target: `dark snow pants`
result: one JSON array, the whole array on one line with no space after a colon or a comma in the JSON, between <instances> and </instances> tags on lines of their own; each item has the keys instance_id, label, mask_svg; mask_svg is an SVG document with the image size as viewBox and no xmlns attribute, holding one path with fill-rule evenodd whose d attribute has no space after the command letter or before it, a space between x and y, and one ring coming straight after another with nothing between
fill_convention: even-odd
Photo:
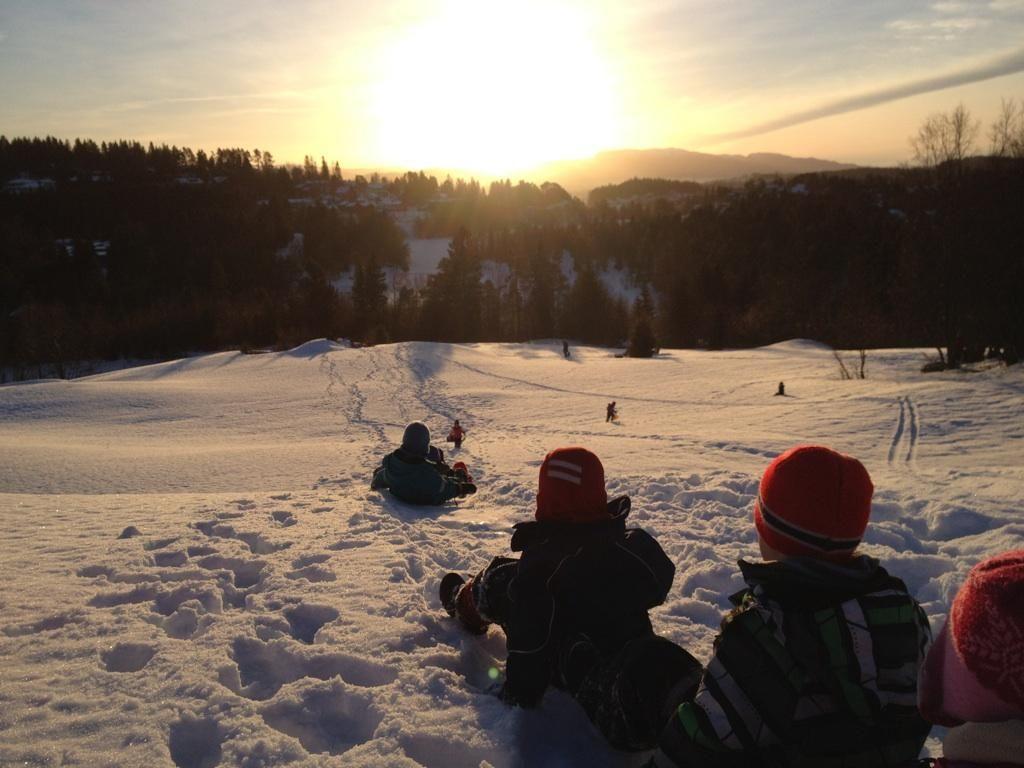
<instances>
[{"instance_id":1,"label":"dark snow pants","mask_svg":"<svg viewBox=\"0 0 1024 768\"><path fill-rule=\"evenodd\" d=\"M664 725L682 702L695 696L703 671L701 664L689 653L665 638L652 634L634 638L613 655L602 654L596 644L584 634L578 633L561 639L557 652L557 671L551 682L570 693L582 707L591 721L614 748L627 751L641 751L654 748ZM517 560L499 556L475 578L467 596L473 604L473 622L495 622L503 626L509 615L509 583L516 573Z\"/></svg>"},{"instance_id":2,"label":"dark snow pants","mask_svg":"<svg viewBox=\"0 0 1024 768\"><path fill-rule=\"evenodd\" d=\"M577 641L575 650L570 646L563 668L570 678L574 671L586 667L586 662L574 663L573 655L592 653L592 665L577 682L567 677L565 685L612 747L626 751L641 751L654 748L665 724L681 702L695 697L703 671L701 664L689 653L667 639L653 634L630 642L611 658L600 658L594 645L588 650Z\"/></svg>"}]
</instances>

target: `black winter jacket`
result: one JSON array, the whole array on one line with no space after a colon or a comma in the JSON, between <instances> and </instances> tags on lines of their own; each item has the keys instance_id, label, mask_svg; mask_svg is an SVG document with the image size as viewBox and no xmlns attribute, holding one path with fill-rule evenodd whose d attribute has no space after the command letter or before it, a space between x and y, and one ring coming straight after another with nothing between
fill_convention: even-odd
<instances>
[{"instance_id":1,"label":"black winter jacket","mask_svg":"<svg viewBox=\"0 0 1024 768\"><path fill-rule=\"evenodd\" d=\"M565 643L584 633L604 655L613 655L632 639L653 634L647 611L663 602L671 588L675 567L655 540L643 530L624 526L631 506L627 496L609 502L610 519L592 523L525 522L515 526L510 549L523 553L519 559L496 557L474 584L474 597L482 618L501 624L507 636L506 698L523 706L536 706L548 684L565 687L558 660Z\"/></svg>"}]
</instances>

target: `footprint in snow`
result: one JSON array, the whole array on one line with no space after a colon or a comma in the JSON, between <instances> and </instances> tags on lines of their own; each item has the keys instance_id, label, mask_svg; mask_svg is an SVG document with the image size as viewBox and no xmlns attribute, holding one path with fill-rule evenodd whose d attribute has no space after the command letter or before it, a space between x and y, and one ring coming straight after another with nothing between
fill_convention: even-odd
<instances>
[{"instance_id":1,"label":"footprint in snow","mask_svg":"<svg viewBox=\"0 0 1024 768\"><path fill-rule=\"evenodd\" d=\"M316 564L301 568L285 573L286 577L293 580L303 579L312 582L327 582L336 580L336 576L333 571Z\"/></svg>"},{"instance_id":2,"label":"footprint in snow","mask_svg":"<svg viewBox=\"0 0 1024 768\"><path fill-rule=\"evenodd\" d=\"M339 652L318 654L298 653L288 648L292 641L282 639L266 642L246 637L238 637L233 641L230 656L236 667L222 667L219 672L219 682L234 693L253 700L264 701L274 696L282 686L305 677L327 680L338 675L347 683L362 687L376 687L389 684L397 678L397 669L373 661Z\"/></svg>"},{"instance_id":3,"label":"footprint in snow","mask_svg":"<svg viewBox=\"0 0 1024 768\"><path fill-rule=\"evenodd\" d=\"M213 768L221 761L223 737L215 719L199 718L186 713L181 719L170 725L168 736L168 746L171 758L178 768Z\"/></svg>"},{"instance_id":4,"label":"footprint in snow","mask_svg":"<svg viewBox=\"0 0 1024 768\"><path fill-rule=\"evenodd\" d=\"M153 557L153 561L156 566L165 567L176 567L184 565L188 562L188 556L185 552L179 551L171 551L167 552L158 552Z\"/></svg>"},{"instance_id":5,"label":"footprint in snow","mask_svg":"<svg viewBox=\"0 0 1024 768\"><path fill-rule=\"evenodd\" d=\"M109 566L103 565L91 565L80 568L76 573L79 577L88 578L93 578L101 576L110 577L115 573L114 569Z\"/></svg>"},{"instance_id":6,"label":"footprint in snow","mask_svg":"<svg viewBox=\"0 0 1024 768\"><path fill-rule=\"evenodd\" d=\"M353 691L339 681L335 680L325 684L314 684L300 691L291 692L263 708L261 715L269 726L298 740L309 753L339 755L371 739L383 719L383 715L368 696Z\"/></svg>"},{"instance_id":7,"label":"footprint in snow","mask_svg":"<svg viewBox=\"0 0 1024 768\"><path fill-rule=\"evenodd\" d=\"M78 612L65 612L40 619L34 622L15 625L9 625L3 628L4 634L9 637L17 637L37 634L60 629L70 623L76 623L81 620Z\"/></svg>"},{"instance_id":8,"label":"footprint in snow","mask_svg":"<svg viewBox=\"0 0 1024 768\"><path fill-rule=\"evenodd\" d=\"M240 589L247 589L259 585L265 577L263 572L268 564L262 560L246 560L238 558L230 558L217 555L210 555L198 561L198 565L202 568L213 571L228 571L231 575L231 584Z\"/></svg>"},{"instance_id":9,"label":"footprint in snow","mask_svg":"<svg viewBox=\"0 0 1024 768\"><path fill-rule=\"evenodd\" d=\"M153 611L163 616L169 616L178 611L182 605L191 601L196 601L203 611L207 613L219 614L223 611L224 601L224 592L216 587L202 584L185 584L167 593L160 593L155 596L153 602Z\"/></svg>"},{"instance_id":10,"label":"footprint in snow","mask_svg":"<svg viewBox=\"0 0 1024 768\"><path fill-rule=\"evenodd\" d=\"M366 540L350 539L342 539L333 544L328 546L327 549L334 551L338 551L365 547L370 545L371 542Z\"/></svg>"},{"instance_id":11,"label":"footprint in snow","mask_svg":"<svg viewBox=\"0 0 1024 768\"><path fill-rule=\"evenodd\" d=\"M331 556L327 554L311 554L298 557L293 560L292 563L293 568L300 569L310 565L322 563L330 559Z\"/></svg>"},{"instance_id":12,"label":"footprint in snow","mask_svg":"<svg viewBox=\"0 0 1024 768\"><path fill-rule=\"evenodd\" d=\"M289 625L291 636L295 639L307 644L312 644L318 631L326 624L337 619L340 615L337 610L328 606L305 603L300 603L299 605L286 609L283 614Z\"/></svg>"},{"instance_id":13,"label":"footprint in snow","mask_svg":"<svg viewBox=\"0 0 1024 768\"><path fill-rule=\"evenodd\" d=\"M146 551L151 551L164 548L174 543L178 540L178 537L170 537L168 538L163 538L150 541L144 543L142 548Z\"/></svg>"},{"instance_id":14,"label":"footprint in snow","mask_svg":"<svg viewBox=\"0 0 1024 768\"><path fill-rule=\"evenodd\" d=\"M155 655L156 650L153 646L142 643L119 643L101 652L100 657L104 667L107 671L120 673L135 672L144 668Z\"/></svg>"},{"instance_id":15,"label":"footprint in snow","mask_svg":"<svg viewBox=\"0 0 1024 768\"><path fill-rule=\"evenodd\" d=\"M181 605L170 615L165 617L155 614L147 618L148 622L163 629L166 635L172 639L185 640L193 638L200 629L209 626L213 621L212 617L206 613L201 607L186 603Z\"/></svg>"},{"instance_id":16,"label":"footprint in snow","mask_svg":"<svg viewBox=\"0 0 1024 768\"><path fill-rule=\"evenodd\" d=\"M418 582L422 581L424 577L424 569L422 559L417 555L411 555L406 558L406 571L412 579Z\"/></svg>"},{"instance_id":17,"label":"footprint in snow","mask_svg":"<svg viewBox=\"0 0 1024 768\"><path fill-rule=\"evenodd\" d=\"M262 534L254 532L238 532L233 526L224 524L217 520L211 521L199 521L192 523L192 527L212 538L236 539L245 543L253 554L266 555L291 547L292 542L275 543L265 538Z\"/></svg>"},{"instance_id":18,"label":"footprint in snow","mask_svg":"<svg viewBox=\"0 0 1024 768\"><path fill-rule=\"evenodd\" d=\"M484 764L501 765L507 764L509 758L497 748L489 749L470 746L456 738L419 733L399 736L399 743L406 755L420 765L430 768L467 768Z\"/></svg>"}]
</instances>

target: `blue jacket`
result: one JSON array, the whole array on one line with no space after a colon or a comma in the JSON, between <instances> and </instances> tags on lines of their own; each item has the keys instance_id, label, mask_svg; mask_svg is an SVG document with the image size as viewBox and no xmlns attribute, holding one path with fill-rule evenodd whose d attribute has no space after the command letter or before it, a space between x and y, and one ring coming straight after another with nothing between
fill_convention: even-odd
<instances>
[{"instance_id":1,"label":"blue jacket","mask_svg":"<svg viewBox=\"0 0 1024 768\"><path fill-rule=\"evenodd\" d=\"M387 488L396 497L408 503L420 505L439 505L461 494L460 479L447 474L436 464L424 458L411 455L400 448L385 456L381 465L374 472L371 488L378 489Z\"/></svg>"}]
</instances>

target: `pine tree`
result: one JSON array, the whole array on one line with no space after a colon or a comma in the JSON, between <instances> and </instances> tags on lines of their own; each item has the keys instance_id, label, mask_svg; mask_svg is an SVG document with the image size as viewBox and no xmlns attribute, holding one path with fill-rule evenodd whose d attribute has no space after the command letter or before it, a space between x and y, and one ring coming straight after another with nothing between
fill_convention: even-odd
<instances>
[{"instance_id":1,"label":"pine tree","mask_svg":"<svg viewBox=\"0 0 1024 768\"><path fill-rule=\"evenodd\" d=\"M480 287L481 301L479 339L485 341L501 341L501 315L502 305L500 293L490 280L485 280Z\"/></svg>"},{"instance_id":2,"label":"pine tree","mask_svg":"<svg viewBox=\"0 0 1024 768\"><path fill-rule=\"evenodd\" d=\"M633 328L626 354L631 357L637 357L648 358L653 356L658 345L652 329L653 306L646 285L635 301L633 309Z\"/></svg>"},{"instance_id":3,"label":"pine tree","mask_svg":"<svg viewBox=\"0 0 1024 768\"><path fill-rule=\"evenodd\" d=\"M543 252L542 246L538 245L530 255L527 267L527 279L529 286L525 307L526 316L523 331L531 338L546 338L554 335L559 290L563 284L564 279L558 266L552 258Z\"/></svg>"},{"instance_id":4,"label":"pine tree","mask_svg":"<svg viewBox=\"0 0 1024 768\"><path fill-rule=\"evenodd\" d=\"M518 276L513 272L501 297L502 308L501 315L502 324L501 331L501 340L521 341L525 338L524 333L524 305L523 296L520 289Z\"/></svg>"},{"instance_id":5,"label":"pine tree","mask_svg":"<svg viewBox=\"0 0 1024 768\"><path fill-rule=\"evenodd\" d=\"M575 281L568 293L561 325L567 336L589 343L602 344L611 344L621 337L622 329L611 322L613 318L611 298L606 288L590 264L580 261Z\"/></svg>"},{"instance_id":6,"label":"pine tree","mask_svg":"<svg viewBox=\"0 0 1024 768\"><path fill-rule=\"evenodd\" d=\"M384 274L373 256L369 256L365 264L357 264L354 271L352 294L353 307L355 312L354 325L354 333L361 337L374 330L381 324L386 306L386 282Z\"/></svg>"},{"instance_id":7,"label":"pine tree","mask_svg":"<svg viewBox=\"0 0 1024 768\"><path fill-rule=\"evenodd\" d=\"M426 299L423 305L423 328L430 338L446 341L465 342L479 339L481 309L480 264L476 254L472 252L469 232L461 227L448 247L448 255L439 262L437 272L430 277L426 291Z\"/></svg>"}]
</instances>

